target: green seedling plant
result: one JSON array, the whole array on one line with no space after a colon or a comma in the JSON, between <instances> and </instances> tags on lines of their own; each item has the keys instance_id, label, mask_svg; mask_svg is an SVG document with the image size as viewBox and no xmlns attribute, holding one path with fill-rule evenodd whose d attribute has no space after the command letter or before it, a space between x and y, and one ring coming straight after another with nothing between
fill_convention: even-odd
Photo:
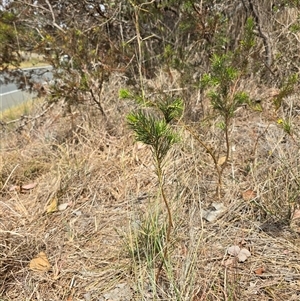
<instances>
[{"instance_id":1,"label":"green seedling plant","mask_svg":"<svg viewBox=\"0 0 300 301\"><path fill-rule=\"evenodd\" d=\"M173 226L173 220L170 205L165 192L164 175L164 159L174 144L179 141L179 137L173 129L170 123L182 114L183 109L183 105L181 100L176 99L172 102L169 98L165 103L159 102L153 112L146 111L141 109L136 112L131 112L127 117L128 126L134 131L136 140L150 146L152 154L159 186L159 193L167 211L168 221L166 232L166 239L163 248L162 260L156 275L156 282L158 281L162 268L168 257L168 247L170 240L171 230Z\"/></svg>"},{"instance_id":2,"label":"green seedling plant","mask_svg":"<svg viewBox=\"0 0 300 301\"><path fill-rule=\"evenodd\" d=\"M241 74L232 64L232 54L224 54L220 55L214 54L211 63L211 72L204 75L201 84L203 89L208 89L208 96L211 102L213 108L222 119L222 130L224 131L226 148L226 154L224 160L220 163L220 158L217 158L214 152L203 143L201 143L206 149L213 159L218 176L217 194L219 198L221 197L222 181L222 175L230 156L230 126L236 110L241 104L248 102L248 95L244 92L237 91L237 87Z\"/></svg>"}]
</instances>

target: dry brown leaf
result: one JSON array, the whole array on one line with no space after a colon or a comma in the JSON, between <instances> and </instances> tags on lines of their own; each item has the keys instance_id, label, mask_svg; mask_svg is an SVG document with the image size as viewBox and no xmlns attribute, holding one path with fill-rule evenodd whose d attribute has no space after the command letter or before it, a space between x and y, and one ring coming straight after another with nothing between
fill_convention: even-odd
<instances>
[{"instance_id":1,"label":"dry brown leaf","mask_svg":"<svg viewBox=\"0 0 300 301\"><path fill-rule=\"evenodd\" d=\"M36 257L31 260L29 266L31 270L39 272L48 272L51 267L51 266L45 253L44 252L40 252Z\"/></svg>"},{"instance_id":2,"label":"dry brown leaf","mask_svg":"<svg viewBox=\"0 0 300 301\"><path fill-rule=\"evenodd\" d=\"M226 156L223 156L219 158L218 161L218 165L221 166L226 162Z\"/></svg>"},{"instance_id":3,"label":"dry brown leaf","mask_svg":"<svg viewBox=\"0 0 300 301\"><path fill-rule=\"evenodd\" d=\"M240 247L236 245L235 245L233 246L232 246L227 249L227 253L232 256L237 257L239 262L243 262L247 260L247 258L251 256L251 254L248 249L244 248L240 249Z\"/></svg>"},{"instance_id":4,"label":"dry brown leaf","mask_svg":"<svg viewBox=\"0 0 300 301\"><path fill-rule=\"evenodd\" d=\"M261 275L267 270L263 267L261 267L257 269L253 272L257 275Z\"/></svg>"},{"instance_id":5,"label":"dry brown leaf","mask_svg":"<svg viewBox=\"0 0 300 301\"><path fill-rule=\"evenodd\" d=\"M16 191L22 193L24 193L34 188L35 186L36 188L37 183L29 183L31 184L23 185L15 185L10 187L9 190L10 191Z\"/></svg>"},{"instance_id":6,"label":"dry brown leaf","mask_svg":"<svg viewBox=\"0 0 300 301\"><path fill-rule=\"evenodd\" d=\"M22 189L26 190L30 190L34 188L35 186L36 188L37 183L29 183L31 184L23 185L22 184Z\"/></svg>"},{"instance_id":7,"label":"dry brown leaf","mask_svg":"<svg viewBox=\"0 0 300 301\"><path fill-rule=\"evenodd\" d=\"M47 207L46 212L48 213L52 213L57 211L58 209L58 202L57 198L53 198L49 205Z\"/></svg>"},{"instance_id":8,"label":"dry brown leaf","mask_svg":"<svg viewBox=\"0 0 300 301\"><path fill-rule=\"evenodd\" d=\"M248 201L249 201L255 198L256 196L256 192L250 189L245 191L242 194L242 196L243 200Z\"/></svg>"},{"instance_id":9,"label":"dry brown leaf","mask_svg":"<svg viewBox=\"0 0 300 301\"><path fill-rule=\"evenodd\" d=\"M15 186L11 186L9 189L9 191L16 191L20 192L21 190L21 186L13 185Z\"/></svg>"},{"instance_id":10,"label":"dry brown leaf","mask_svg":"<svg viewBox=\"0 0 300 301\"><path fill-rule=\"evenodd\" d=\"M243 262L247 260L247 258L251 256L251 254L248 249L242 248L244 249L241 249L237 256L239 261L239 262Z\"/></svg>"},{"instance_id":11,"label":"dry brown leaf","mask_svg":"<svg viewBox=\"0 0 300 301\"><path fill-rule=\"evenodd\" d=\"M224 212L226 208L223 203L219 203L213 202L208 210L202 210L202 217L209 222L211 222L218 218L218 216Z\"/></svg>"},{"instance_id":12,"label":"dry brown leaf","mask_svg":"<svg viewBox=\"0 0 300 301\"><path fill-rule=\"evenodd\" d=\"M240 247L236 245L232 246L227 249L227 253L232 256L236 256L238 255L240 251Z\"/></svg>"}]
</instances>

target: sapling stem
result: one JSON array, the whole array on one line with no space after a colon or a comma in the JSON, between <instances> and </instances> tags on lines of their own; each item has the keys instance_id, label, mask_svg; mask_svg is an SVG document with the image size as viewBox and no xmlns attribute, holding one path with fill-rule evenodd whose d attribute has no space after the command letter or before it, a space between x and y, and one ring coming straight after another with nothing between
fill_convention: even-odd
<instances>
[{"instance_id":1,"label":"sapling stem","mask_svg":"<svg viewBox=\"0 0 300 301\"><path fill-rule=\"evenodd\" d=\"M156 276L156 283L158 282L163 265L168 256L168 247L170 239L171 229L173 226L172 216L171 212L170 207L167 200L164 189L163 171L161 165L161 161L156 154L157 169L158 181L159 181L160 193L167 209L168 217L168 223L166 236L166 240L164 248L163 257L158 269Z\"/></svg>"}]
</instances>

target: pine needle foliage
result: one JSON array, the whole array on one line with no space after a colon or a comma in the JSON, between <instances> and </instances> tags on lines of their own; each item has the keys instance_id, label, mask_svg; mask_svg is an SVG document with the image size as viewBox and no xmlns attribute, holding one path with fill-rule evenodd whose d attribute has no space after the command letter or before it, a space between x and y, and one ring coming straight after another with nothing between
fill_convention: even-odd
<instances>
[{"instance_id":1,"label":"pine needle foliage","mask_svg":"<svg viewBox=\"0 0 300 301\"><path fill-rule=\"evenodd\" d=\"M178 137L168 124L165 119L159 119L140 110L137 112L131 113L127 116L127 120L130 127L135 133L136 140L141 142L147 145L151 146L153 153L158 160L162 160L166 155L174 143L178 142Z\"/></svg>"},{"instance_id":2,"label":"pine needle foliage","mask_svg":"<svg viewBox=\"0 0 300 301\"><path fill-rule=\"evenodd\" d=\"M179 98L174 99L174 100L170 97L169 97L164 100L158 102L157 106L159 110L163 113L164 117L165 120L167 124L171 123L174 119L175 120L179 119L183 112L183 104L181 99Z\"/></svg>"},{"instance_id":3,"label":"pine needle foliage","mask_svg":"<svg viewBox=\"0 0 300 301\"><path fill-rule=\"evenodd\" d=\"M165 264L168 257L168 246L170 241L171 229L173 225L171 209L165 192L164 183L164 177L163 160L173 145L179 141L179 137L172 128L170 123L181 115L183 110L183 104L181 100L177 99L173 101L169 99L165 103L161 102L157 105L154 105L160 112L160 114L155 114L158 112L139 110L136 112L131 112L127 117L127 121L130 128L134 131L136 140L141 142L151 147L153 155L159 187L159 192L162 200L167 210L168 221L166 239L163 249L161 262L156 275L156 283L159 279L163 265ZM152 109L153 109L153 103L152 104Z\"/></svg>"}]
</instances>

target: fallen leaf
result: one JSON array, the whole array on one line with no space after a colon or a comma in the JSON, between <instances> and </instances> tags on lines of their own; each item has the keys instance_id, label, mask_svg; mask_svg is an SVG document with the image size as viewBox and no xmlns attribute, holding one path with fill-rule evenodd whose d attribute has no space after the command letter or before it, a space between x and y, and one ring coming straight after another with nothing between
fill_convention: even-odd
<instances>
[{"instance_id":1,"label":"fallen leaf","mask_svg":"<svg viewBox=\"0 0 300 301\"><path fill-rule=\"evenodd\" d=\"M31 270L41 272L48 272L51 267L51 266L45 253L44 252L40 252L36 257L31 260L29 266Z\"/></svg>"},{"instance_id":2,"label":"fallen leaf","mask_svg":"<svg viewBox=\"0 0 300 301\"><path fill-rule=\"evenodd\" d=\"M20 192L21 188L21 186L13 185L15 186L11 186L9 189L9 191L16 191Z\"/></svg>"},{"instance_id":3,"label":"fallen leaf","mask_svg":"<svg viewBox=\"0 0 300 301\"><path fill-rule=\"evenodd\" d=\"M248 249L244 248L240 249L240 247L236 245L235 245L233 246L232 246L227 249L227 253L232 256L237 257L239 262L243 262L247 260L247 258L251 256L251 254Z\"/></svg>"},{"instance_id":4,"label":"fallen leaf","mask_svg":"<svg viewBox=\"0 0 300 301\"><path fill-rule=\"evenodd\" d=\"M232 256L236 256L238 255L240 251L240 247L236 245L232 246L227 249L227 253Z\"/></svg>"},{"instance_id":5,"label":"fallen leaf","mask_svg":"<svg viewBox=\"0 0 300 301\"><path fill-rule=\"evenodd\" d=\"M223 156L219 158L218 161L218 165L221 166L226 162L226 156Z\"/></svg>"},{"instance_id":6,"label":"fallen leaf","mask_svg":"<svg viewBox=\"0 0 300 301\"><path fill-rule=\"evenodd\" d=\"M244 249L241 249L237 256L239 261L239 262L243 262L247 260L247 258L251 256L251 254L248 249L242 248Z\"/></svg>"},{"instance_id":7,"label":"fallen leaf","mask_svg":"<svg viewBox=\"0 0 300 301\"><path fill-rule=\"evenodd\" d=\"M31 184L23 185L22 184L22 189L26 190L30 190L34 188L35 186L36 188L37 183L29 183Z\"/></svg>"},{"instance_id":8,"label":"fallen leaf","mask_svg":"<svg viewBox=\"0 0 300 301\"><path fill-rule=\"evenodd\" d=\"M225 207L223 203L219 203L213 202L212 205L213 208L220 213L224 211L225 209Z\"/></svg>"},{"instance_id":9,"label":"fallen leaf","mask_svg":"<svg viewBox=\"0 0 300 301\"><path fill-rule=\"evenodd\" d=\"M261 267L257 269L253 272L257 275L261 275L267 270L263 267Z\"/></svg>"},{"instance_id":10,"label":"fallen leaf","mask_svg":"<svg viewBox=\"0 0 300 301\"><path fill-rule=\"evenodd\" d=\"M202 210L202 217L208 221L209 222L211 222L215 220L220 214L224 212L226 208L223 203L217 203L213 202L211 205L211 208L207 210Z\"/></svg>"},{"instance_id":11,"label":"fallen leaf","mask_svg":"<svg viewBox=\"0 0 300 301\"><path fill-rule=\"evenodd\" d=\"M214 221L217 217L218 215L217 211L211 211L203 210L202 213L202 217L209 222L210 222Z\"/></svg>"},{"instance_id":12,"label":"fallen leaf","mask_svg":"<svg viewBox=\"0 0 300 301\"><path fill-rule=\"evenodd\" d=\"M52 213L57 211L58 209L58 202L57 198L53 198L49 205L47 207L46 212L48 213Z\"/></svg>"},{"instance_id":13,"label":"fallen leaf","mask_svg":"<svg viewBox=\"0 0 300 301\"><path fill-rule=\"evenodd\" d=\"M70 204L69 202L67 203L65 203L58 205L57 209L60 211L62 211L66 209Z\"/></svg>"},{"instance_id":14,"label":"fallen leaf","mask_svg":"<svg viewBox=\"0 0 300 301\"><path fill-rule=\"evenodd\" d=\"M242 196L243 200L248 201L249 201L255 198L256 196L256 192L250 189L245 191L242 194Z\"/></svg>"}]
</instances>

